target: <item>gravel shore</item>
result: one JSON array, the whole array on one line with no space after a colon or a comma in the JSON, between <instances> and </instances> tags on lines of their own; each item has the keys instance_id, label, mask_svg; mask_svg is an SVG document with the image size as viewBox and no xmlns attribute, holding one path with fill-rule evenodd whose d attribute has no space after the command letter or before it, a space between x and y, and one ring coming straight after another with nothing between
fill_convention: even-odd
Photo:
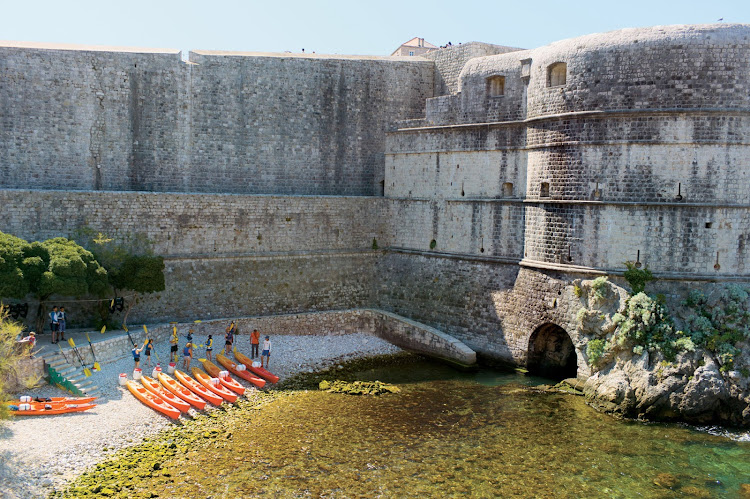
<instances>
[{"instance_id":1,"label":"gravel shore","mask_svg":"<svg viewBox=\"0 0 750 499\"><path fill-rule=\"evenodd\" d=\"M104 458L121 448L138 443L172 424L179 424L191 416L182 416L179 421L173 422L139 402L123 387L119 386L118 375L126 372L131 380L134 366L130 352L123 352L123 357L113 362L101 365L102 371L92 373L101 390L97 408L81 413L54 416L16 417L0 423L0 498L23 498L46 497L53 489L58 488ZM294 374L320 370L342 361L399 352L400 349L381 339L367 334L356 334L319 336L273 335L270 370L284 379ZM70 394L48 385L26 393L33 396L65 396ZM156 344L156 352L160 358L165 372L169 357L169 344ZM250 355L249 336L238 336L236 345L241 352ZM194 349L192 366L201 366L197 359L205 356L205 348ZM214 335L214 354L223 348L223 334ZM150 375L153 367L147 366L142 355L141 367L144 373ZM193 342L199 345L205 343L206 337L196 335ZM152 354L152 363L156 365L156 356ZM253 389L249 388L247 394L251 397ZM180 344L186 343L183 337Z\"/></svg>"}]
</instances>

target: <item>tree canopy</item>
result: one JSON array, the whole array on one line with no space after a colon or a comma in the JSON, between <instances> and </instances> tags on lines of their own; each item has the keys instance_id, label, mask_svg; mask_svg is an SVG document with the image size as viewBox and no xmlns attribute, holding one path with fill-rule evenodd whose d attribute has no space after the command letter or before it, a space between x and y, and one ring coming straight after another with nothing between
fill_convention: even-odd
<instances>
[{"instance_id":1,"label":"tree canopy","mask_svg":"<svg viewBox=\"0 0 750 499\"><path fill-rule=\"evenodd\" d=\"M30 292L35 291L39 287L43 273L48 269L50 258L48 249L38 242L30 243L18 237L0 232L0 298L15 298L22 299Z\"/></svg>"}]
</instances>

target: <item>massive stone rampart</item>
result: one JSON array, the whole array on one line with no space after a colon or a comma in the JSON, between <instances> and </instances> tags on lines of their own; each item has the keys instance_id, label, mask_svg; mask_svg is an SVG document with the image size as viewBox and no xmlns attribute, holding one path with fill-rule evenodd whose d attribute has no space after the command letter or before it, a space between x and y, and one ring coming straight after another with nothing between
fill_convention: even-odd
<instances>
[{"instance_id":1,"label":"massive stone rampart","mask_svg":"<svg viewBox=\"0 0 750 499\"><path fill-rule=\"evenodd\" d=\"M380 192L384 161L384 132L390 121L420 116L433 91L434 63L420 58L360 57L191 51L189 63L183 62L178 51L141 51L4 44L0 50L0 187L74 190L165 191L264 194L372 195Z\"/></svg>"}]
</instances>

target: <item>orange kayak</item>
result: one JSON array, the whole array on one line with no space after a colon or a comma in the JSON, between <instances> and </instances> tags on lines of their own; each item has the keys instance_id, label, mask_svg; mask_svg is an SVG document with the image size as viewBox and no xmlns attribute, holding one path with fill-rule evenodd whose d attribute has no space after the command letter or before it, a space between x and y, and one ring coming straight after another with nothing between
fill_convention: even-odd
<instances>
[{"instance_id":1,"label":"orange kayak","mask_svg":"<svg viewBox=\"0 0 750 499\"><path fill-rule=\"evenodd\" d=\"M173 419L178 419L180 415L180 411L166 402L160 397L149 392L142 386L136 383L132 380L127 380L127 386L131 393L139 400L146 405L159 412Z\"/></svg>"},{"instance_id":2,"label":"orange kayak","mask_svg":"<svg viewBox=\"0 0 750 499\"><path fill-rule=\"evenodd\" d=\"M253 384L259 388L262 388L265 384L265 380L257 377L245 370L238 370L238 365L225 356L221 354L217 354L216 357L217 361L229 371L239 377L246 380Z\"/></svg>"},{"instance_id":3,"label":"orange kayak","mask_svg":"<svg viewBox=\"0 0 750 499\"><path fill-rule=\"evenodd\" d=\"M224 387L219 382L218 386L213 385L211 376L210 376L202 370L197 367L193 367L191 371L195 379L208 389L221 397L231 403L236 402L238 395Z\"/></svg>"},{"instance_id":4,"label":"orange kayak","mask_svg":"<svg viewBox=\"0 0 750 499\"><path fill-rule=\"evenodd\" d=\"M231 390L239 395L243 395L245 391L245 387L229 376L223 377L220 374L222 369L207 360L202 360L204 368L208 374L219 379L222 385Z\"/></svg>"},{"instance_id":5,"label":"orange kayak","mask_svg":"<svg viewBox=\"0 0 750 499\"><path fill-rule=\"evenodd\" d=\"M162 385L168 390L193 406L201 411L205 408L206 402L188 389L179 383L167 374L165 373L159 373L157 376Z\"/></svg>"},{"instance_id":6,"label":"orange kayak","mask_svg":"<svg viewBox=\"0 0 750 499\"><path fill-rule=\"evenodd\" d=\"M22 404L18 404L20 410L10 410L9 412L14 415L24 416L39 415L50 415L63 414L77 412L81 412L92 408L97 405L93 403L75 404L57 404L57 405L46 403L24 403ZM23 407L27 407L29 408L20 409Z\"/></svg>"},{"instance_id":7,"label":"orange kayak","mask_svg":"<svg viewBox=\"0 0 750 499\"><path fill-rule=\"evenodd\" d=\"M37 400L34 398L28 402L24 402L19 399L18 401L8 401L4 404L10 404L17 405L21 403L42 404L59 404L84 404L92 402L97 398L93 396L89 397L52 397L47 400Z\"/></svg>"},{"instance_id":8,"label":"orange kayak","mask_svg":"<svg viewBox=\"0 0 750 499\"><path fill-rule=\"evenodd\" d=\"M178 381L194 393L207 400L217 406L221 405L223 400L221 396L216 395L202 386L202 385L185 373L179 370L175 370L175 375Z\"/></svg>"},{"instance_id":9,"label":"orange kayak","mask_svg":"<svg viewBox=\"0 0 750 499\"><path fill-rule=\"evenodd\" d=\"M261 367L254 367L251 359L234 348L233 352L238 362L245 365L247 369L262 378L269 382L274 384L278 382L280 378L269 371Z\"/></svg>"},{"instance_id":10,"label":"orange kayak","mask_svg":"<svg viewBox=\"0 0 750 499\"><path fill-rule=\"evenodd\" d=\"M188 412L190 405L189 403L179 398L160 385L158 381L146 375L142 375L141 380L142 383L146 389L155 395L163 399L164 401L183 412Z\"/></svg>"}]
</instances>

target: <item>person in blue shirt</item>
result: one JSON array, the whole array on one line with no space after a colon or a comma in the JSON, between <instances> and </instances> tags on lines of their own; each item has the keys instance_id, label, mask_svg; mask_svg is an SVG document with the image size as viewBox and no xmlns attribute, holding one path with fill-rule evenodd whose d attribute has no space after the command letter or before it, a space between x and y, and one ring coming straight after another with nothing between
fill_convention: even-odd
<instances>
[{"instance_id":1,"label":"person in blue shirt","mask_svg":"<svg viewBox=\"0 0 750 499\"><path fill-rule=\"evenodd\" d=\"M193 347L192 343L188 342L185 346L183 350L183 367L185 371L189 370L192 357L192 347Z\"/></svg>"},{"instance_id":2,"label":"person in blue shirt","mask_svg":"<svg viewBox=\"0 0 750 499\"><path fill-rule=\"evenodd\" d=\"M132 353L135 365L135 369L139 369L140 358L140 354L142 350L142 348L138 348L138 346L137 345L133 345Z\"/></svg>"}]
</instances>

